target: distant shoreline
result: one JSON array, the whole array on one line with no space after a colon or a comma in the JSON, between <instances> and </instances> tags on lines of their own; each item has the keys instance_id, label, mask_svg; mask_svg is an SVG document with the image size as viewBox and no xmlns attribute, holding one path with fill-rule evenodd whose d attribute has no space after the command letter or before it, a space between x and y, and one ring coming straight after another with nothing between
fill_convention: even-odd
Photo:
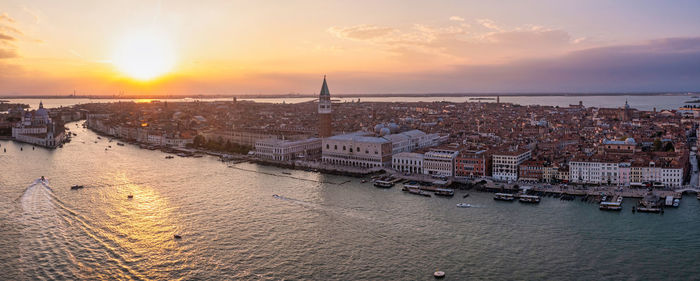
<instances>
[{"instance_id":1,"label":"distant shoreline","mask_svg":"<svg viewBox=\"0 0 700 281\"><path fill-rule=\"evenodd\" d=\"M499 96L508 97L518 97L527 96L531 97L544 96L561 96L565 97L576 96L687 96L700 95L700 92L639 92L635 93L632 92L628 93L419 93L413 94L409 93L395 94L333 94L334 98L370 98L393 97L495 97ZM293 98L314 98L318 96L314 94L285 94L283 95L163 95L109 96L87 95L48 95L6 96L0 96L0 99L121 99L125 100L138 99L205 99L226 98L249 99L261 99L266 98L270 99Z\"/></svg>"}]
</instances>

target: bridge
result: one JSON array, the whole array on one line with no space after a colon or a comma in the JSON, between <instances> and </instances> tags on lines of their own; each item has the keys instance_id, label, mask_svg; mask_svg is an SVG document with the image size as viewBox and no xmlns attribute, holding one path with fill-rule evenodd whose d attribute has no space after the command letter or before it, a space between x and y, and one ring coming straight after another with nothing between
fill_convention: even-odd
<instances>
[{"instance_id":1,"label":"bridge","mask_svg":"<svg viewBox=\"0 0 700 281\"><path fill-rule=\"evenodd\" d=\"M674 190L675 192L684 193L689 192L700 193L700 188L686 188L682 189L678 189Z\"/></svg>"}]
</instances>

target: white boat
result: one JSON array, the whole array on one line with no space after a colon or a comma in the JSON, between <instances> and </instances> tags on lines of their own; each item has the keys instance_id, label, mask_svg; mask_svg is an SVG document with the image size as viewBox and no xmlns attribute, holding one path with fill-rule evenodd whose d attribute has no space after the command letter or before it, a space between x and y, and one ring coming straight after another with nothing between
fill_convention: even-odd
<instances>
[{"instance_id":1,"label":"white boat","mask_svg":"<svg viewBox=\"0 0 700 281\"><path fill-rule=\"evenodd\" d=\"M471 207L471 205L466 203L460 203L456 204L457 207L462 208L467 208Z\"/></svg>"}]
</instances>

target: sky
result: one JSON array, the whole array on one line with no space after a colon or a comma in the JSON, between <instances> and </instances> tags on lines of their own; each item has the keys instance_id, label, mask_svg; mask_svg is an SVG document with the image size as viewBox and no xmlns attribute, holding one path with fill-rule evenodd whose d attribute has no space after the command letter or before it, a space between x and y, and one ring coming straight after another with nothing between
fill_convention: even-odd
<instances>
[{"instance_id":1,"label":"sky","mask_svg":"<svg viewBox=\"0 0 700 281\"><path fill-rule=\"evenodd\" d=\"M65 95L75 92L82 95L215 95L317 94L324 74L333 94L498 93L684 92L700 90L700 1L593 0L491 1L364 1L221 1L205 0L195 1L36 1L0 0L0 95Z\"/></svg>"}]
</instances>

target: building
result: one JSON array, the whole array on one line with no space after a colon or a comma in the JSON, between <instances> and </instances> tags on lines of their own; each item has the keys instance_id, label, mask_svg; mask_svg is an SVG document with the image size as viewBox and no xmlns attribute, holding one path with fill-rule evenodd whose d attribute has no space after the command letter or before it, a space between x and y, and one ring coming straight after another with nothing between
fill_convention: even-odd
<instances>
[{"instance_id":1,"label":"building","mask_svg":"<svg viewBox=\"0 0 700 281\"><path fill-rule=\"evenodd\" d=\"M255 144L255 156L260 159L283 161L291 161L299 159L311 160L319 158L321 155L321 149L322 141L318 138L312 138L294 141L284 140L272 138L258 140Z\"/></svg>"},{"instance_id":2,"label":"building","mask_svg":"<svg viewBox=\"0 0 700 281\"><path fill-rule=\"evenodd\" d=\"M406 152L403 152L392 155L392 167L393 169L403 173L416 174L423 174L424 154L418 153Z\"/></svg>"},{"instance_id":3,"label":"building","mask_svg":"<svg viewBox=\"0 0 700 281\"><path fill-rule=\"evenodd\" d=\"M392 142L392 153L395 154L403 152L410 152L418 149L430 147L434 146L439 144L440 140L440 136L437 134L427 134L422 131L418 130L411 130L409 131L382 136Z\"/></svg>"},{"instance_id":4,"label":"building","mask_svg":"<svg viewBox=\"0 0 700 281\"><path fill-rule=\"evenodd\" d=\"M545 167L545 162L540 160L529 160L522 163L519 167L519 180L526 181L535 182L539 182L544 181Z\"/></svg>"},{"instance_id":5,"label":"building","mask_svg":"<svg viewBox=\"0 0 700 281\"><path fill-rule=\"evenodd\" d=\"M435 175L442 176L451 177L455 175L455 161L459 153L458 151L442 149L432 149L424 154L423 167L423 174Z\"/></svg>"},{"instance_id":6,"label":"building","mask_svg":"<svg viewBox=\"0 0 700 281\"><path fill-rule=\"evenodd\" d=\"M511 150L494 153L492 159L492 175L495 180L506 181L517 181L519 174L519 166L525 161L531 158L531 151L521 149L519 150Z\"/></svg>"},{"instance_id":7,"label":"building","mask_svg":"<svg viewBox=\"0 0 700 281\"><path fill-rule=\"evenodd\" d=\"M339 135L328 137L322 139L322 162L328 164L340 166L370 168L386 167L391 165L392 151L392 143L388 140L382 137L377 137L373 136L369 133L360 131L354 133Z\"/></svg>"},{"instance_id":8,"label":"building","mask_svg":"<svg viewBox=\"0 0 700 281\"><path fill-rule=\"evenodd\" d=\"M332 115L330 93L327 84L325 74L321 90L319 96L318 113L319 119L319 123L318 134L320 138L326 138L332 136Z\"/></svg>"},{"instance_id":9,"label":"building","mask_svg":"<svg viewBox=\"0 0 700 281\"><path fill-rule=\"evenodd\" d=\"M490 157L486 155L486 150L481 150L479 151L462 151L457 157L455 161L455 175L462 177L483 177L487 175L487 167L489 167Z\"/></svg>"},{"instance_id":10,"label":"building","mask_svg":"<svg viewBox=\"0 0 700 281\"><path fill-rule=\"evenodd\" d=\"M63 144L66 139L65 128L62 122L54 122L49 116L49 112L43 107L43 103L40 101L39 108L35 111L27 111L23 112L21 119L12 129L12 138L17 141L23 142L50 148L55 148Z\"/></svg>"},{"instance_id":11,"label":"building","mask_svg":"<svg viewBox=\"0 0 700 281\"><path fill-rule=\"evenodd\" d=\"M601 149L603 153L608 154L634 154L636 145L636 141L632 138L628 138L624 141L610 140L605 140L602 142Z\"/></svg>"}]
</instances>

